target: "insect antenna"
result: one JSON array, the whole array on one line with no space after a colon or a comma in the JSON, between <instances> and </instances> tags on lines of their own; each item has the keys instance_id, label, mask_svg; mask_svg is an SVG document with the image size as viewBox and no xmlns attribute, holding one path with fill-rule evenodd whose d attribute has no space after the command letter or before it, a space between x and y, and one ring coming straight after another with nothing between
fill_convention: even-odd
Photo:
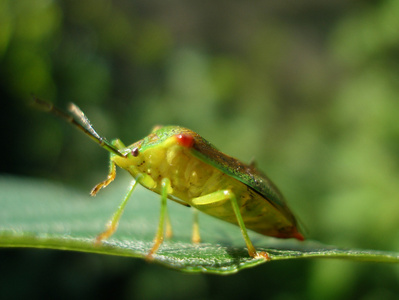
<instances>
[{"instance_id":1,"label":"insect antenna","mask_svg":"<svg viewBox=\"0 0 399 300\"><path fill-rule=\"evenodd\" d=\"M36 104L42 109L56 116L61 118L70 123L83 132L103 148L110 152L122 157L127 157L123 154L114 146L103 137L100 136L95 130L86 115L81 111L79 107L72 103L69 104L68 108L69 114L63 111L52 104L46 101L40 99L34 96L33 99Z\"/></svg>"}]
</instances>

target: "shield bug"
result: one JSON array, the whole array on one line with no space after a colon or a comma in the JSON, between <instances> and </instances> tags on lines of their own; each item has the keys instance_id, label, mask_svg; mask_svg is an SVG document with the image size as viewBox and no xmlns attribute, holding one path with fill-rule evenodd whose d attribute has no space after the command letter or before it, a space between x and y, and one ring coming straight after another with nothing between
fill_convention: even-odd
<instances>
[{"instance_id":1,"label":"shield bug","mask_svg":"<svg viewBox=\"0 0 399 300\"><path fill-rule=\"evenodd\" d=\"M96 243L100 243L111 236L116 230L125 206L137 183L152 191L161 195L161 212L158 226L153 246L146 257L151 258L164 240L166 226L166 236L171 235L170 223L167 213L167 199L195 209L222 220L240 226L250 257L269 259L267 252L256 251L247 233L247 229L269 236L280 238L295 238L299 240L304 240L294 216L288 207L282 195L272 182L252 164L248 165L219 151L210 143L193 131L177 126L158 126L146 137L126 147L118 138L110 142L96 132L85 114L75 105L71 103L66 113L47 102L35 98L35 102L43 109L66 120L82 131L106 150L110 152L110 169L107 179L95 186L91 192L92 196L112 182L116 175L116 166L128 171L134 179L124 199L108 223L106 230L97 236ZM200 241L197 218L195 214L192 239L195 243Z\"/></svg>"}]
</instances>

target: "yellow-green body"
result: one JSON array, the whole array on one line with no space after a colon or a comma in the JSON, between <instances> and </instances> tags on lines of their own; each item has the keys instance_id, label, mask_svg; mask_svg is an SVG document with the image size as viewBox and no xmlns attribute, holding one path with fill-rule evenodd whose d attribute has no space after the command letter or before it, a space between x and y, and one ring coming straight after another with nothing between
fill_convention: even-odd
<instances>
[{"instance_id":1,"label":"yellow-green body","mask_svg":"<svg viewBox=\"0 0 399 300\"><path fill-rule=\"evenodd\" d=\"M294 217L280 197L279 203L274 203L251 187L226 173L226 172L199 158L198 151L202 148L198 146L204 143L202 138L193 131L178 126L168 126L155 131L145 138L125 148L119 140L112 143L123 153L127 154L127 158L111 154L111 159L115 164L129 172L134 178L138 178L140 184L152 191L161 194L163 178L169 178L171 187L167 194L169 199L188 204L207 214L228 222L238 225L236 216L229 199L213 203L196 205L193 199L222 190L230 190L235 194L245 226L249 229L265 235L283 238L297 237L297 225ZM176 137L179 133L193 138L193 144L188 147L180 144ZM219 156L224 156L237 162L242 166L245 165L218 151L208 143L207 148L212 147L213 151L217 151ZM129 153L136 147L140 154L136 157ZM254 167L246 166L250 171L257 172ZM274 193L282 197L273 185Z\"/></svg>"}]
</instances>

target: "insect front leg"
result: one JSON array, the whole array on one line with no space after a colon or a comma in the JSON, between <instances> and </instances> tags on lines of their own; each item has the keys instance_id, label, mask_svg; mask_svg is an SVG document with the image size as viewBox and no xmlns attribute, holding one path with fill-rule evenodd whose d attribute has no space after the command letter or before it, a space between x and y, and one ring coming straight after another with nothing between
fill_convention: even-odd
<instances>
[{"instance_id":1,"label":"insect front leg","mask_svg":"<svg viewBox=\"0 0 399 300\"><path fill-rule=\"evenodd\" d=\"M254 258L263 258L269 260L270 258L267 252L263 252L259 251L257 252L250 239L241 214L240 209L237 202L236 195L232 191L227 189L228 190L221 190L214 192L210 194L195 198L192 199L192 203L198 206L203 205L207 205L216 203L227 200L229 199L232 205L233 210L235 214L237 221L244 239L247 246L249 255Z\"/></svg>"},{"instance_id":2,"label":"insect front leg","mask_svg":"<svg viewBox=\"0 0 399 300\"><path fill-rule=\"evenodd\" d=\"M156 252L162 243L164 239L164 235L165 235L164 231L165 217L168 221L169 219L167 209L167 195L172 192L170 181L168 178L163 178L161 184L162 188L161 197L161 206L160 217L157 231L156 235L154 239L154 244L151 250L150 251L147 255L147 259L152 259L153 254ZM170 222L168 226L166 227L170 226Z\"/></svg>"},{"instance_id":3,"label":"insect front leg","mask_svg":"<svg viewBox=\"0 0 399 300\"><path fill-rule=\"evenodd\" d=\"M133 180L126 195L116 211L115 212L112 217L107 224L107 229L96 237L96 244L99 244L104 240L110 237L116 230L117 229L120 218L129 199L138 182L137 180Z\"/></svg>"},{"instance_id":4,"label":"insect front leg","mask_svg":"<svg viewBox=\"0 0 399 300\"><path fill-rule=\"evenodd\" d=\"M94 187L90 193L91 196L95 196L101 188L105 188L108 185L115 179L116 175L116 168L115 163L111 160L110 159L109 175L108 173L107 179L99 183Z\"/></svg>"}]
</instances>

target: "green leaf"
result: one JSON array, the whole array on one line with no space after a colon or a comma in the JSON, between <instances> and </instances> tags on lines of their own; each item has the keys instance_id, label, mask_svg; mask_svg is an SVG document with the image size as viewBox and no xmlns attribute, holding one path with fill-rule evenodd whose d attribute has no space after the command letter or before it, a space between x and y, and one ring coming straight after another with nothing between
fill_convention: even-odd
<instances>
[{"instance_id":1,"label":"green leaf","mask_svg":"<svg viewBox=\"0 0 399 300\"><path fill-rule=\"evenodd\" d=\"M93 198L86 193L49 182L11 177L0 177L0 247L19 247L42 248L77 251L144 258L151 247L158 221L160 201L159 196L140 187L135 190L122 218L117 232L100 246L94 245L94 237L104 229L106 223L124 196L129 181L126 177L118 176L118 180ZM220 274L233 273L241 269L265 263L264 259L253 259L248 256L239 228L208 216L200 214L200 226L203 243L197 245L190 243L191 227L191 210L170 201L168 205L175 237L164 242L154 257L153 262L184 271L216 273ZM358 260L399 263L399 254L395 253L370 250L345 250L319 244L313 241L302 242L272 239L251 232L251 237L257 249L266 251L270 254L271 260L317 257L332 258L345 258Z\"/></svg>"}]
</instances>

